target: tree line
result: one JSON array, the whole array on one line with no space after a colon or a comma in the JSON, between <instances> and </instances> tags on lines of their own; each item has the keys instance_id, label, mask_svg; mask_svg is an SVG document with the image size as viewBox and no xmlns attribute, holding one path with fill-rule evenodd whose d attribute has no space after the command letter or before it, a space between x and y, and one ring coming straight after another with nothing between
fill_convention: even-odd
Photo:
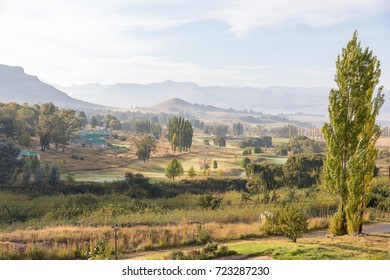
<instances>
[{"instance_id":1,"label":"tree line","mask_svg":"<svg viewBox=\"0 0 390 280\"><path fill-rule=\"evenodd\" d=\"M72 138L77 135L81 127L81 118L77 116L75 110L67 109L60 109L52 103L46 103L39 106L38 105L28 106L27 104L21 105L14 103L0 103L0 134L4 134L6 138L18 138L22 144L29 145L31 136L39 136L40 146L42 151L48 148L51 143L55 144L56 151L60 145L64 149L65 147Z\"/></svg>"},{"instance_id":2,"label":"tree line","mask_svg":"<svg viewBox=\"0 0 390 280\"><path fill-rule=\"evenodd\" d=\"M176 152L177 149L180 152L187 151L192 147L193 130L191 122L181 117L173 117L168 124L168 132L167 136L169 143L170 141L172 152Z\"/></svg>"}]
</instances>

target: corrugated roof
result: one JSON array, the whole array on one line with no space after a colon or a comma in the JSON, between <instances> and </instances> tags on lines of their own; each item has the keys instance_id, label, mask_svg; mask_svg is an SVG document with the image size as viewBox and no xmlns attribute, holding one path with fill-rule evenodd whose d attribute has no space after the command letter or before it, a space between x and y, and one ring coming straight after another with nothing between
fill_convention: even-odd
<instances>
[{"instance_id":1,"label":"corrugated roof","mask_svg":"<svg viewBox=\"0 0 390 280\"><path fill-rule=\"evenodd\" d=\"M85 143L88 144L105 144L107 143L106 139L100 138L93 138L89 139L85 139Z\"/></svg>"},{"instance_id":2,"label":"corrugated roof","mask_svg":"<svg viewBox=\"0 0 390 280\"><path fill-rule=\"evenodd\" d=\"M21 149L20 156L40 156L41 154L42 153L31 151L33 150Z\"/></svg>"}]
</instances>

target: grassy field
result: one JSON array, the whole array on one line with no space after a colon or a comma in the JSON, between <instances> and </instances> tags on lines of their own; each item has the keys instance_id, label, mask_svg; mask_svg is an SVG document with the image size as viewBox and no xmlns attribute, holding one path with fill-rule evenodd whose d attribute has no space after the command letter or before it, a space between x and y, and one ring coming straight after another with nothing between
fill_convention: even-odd
<instances>
[{"instance_id":1,"label":"grassy field","mask_svg":"<svg viewBox=\"0 0 390 280\"><path fill-rule=\"evenodd\" d=\"M358 237L345 236L328 238L324 237L306 238L298 239L298 243L294 243L284 238L275 237L250 240L229 242L220 244L228 247L229 249L237 252L239 256L233 257L237 259L254 259L259 258L264 259L295 260L354 260L377 259L390 259L390 234L373 234L368 236ZM121 257L125 259L146 259L157 260L166 258L173 250L165 250L161 252L143 252L142 254L126 255ZM186 247L182 248L183 252L202 248L201 247Z\"/></svg>"},{"instance_id":2,"label":"grassy field","mask_svg":"<svg viewBox=\"0 0 390 280\"><path fill-rule=\"evenodd\" d=\"M213 177L219 176L226 177L235 177L244 176L244 171L241 164L243 158L242 151L234 142L227 141L227 147L219 148L212 145L208 146L203 143L204 135L195 135L191 151L182 153L176 152L174 155L170 148L169 143L164 139L159 141L158 148L149 161L145 163L135 158L133 143L129 141L125 142L114 141L113 147L107 150L97 150L78 148L66 148L64 153L60 151L48 150L42 154L42 162L51 164L55 163L60 166L62 173L63 180L69 172L74 175L74 179L78 181L95 181L100 182L117 180L123 178L126 172L141 173L153 179L165 180L165 167L171 158L176 158L181 161L184 169L186 172L192 165L200 177L204 177L199 167L199 159L206 156L211 157L213 161L217 161L219 171L212 169L210 176ZM284 164L288 157L275 156L271 154L272 150L270 149L267 154L251 155L247 156L254 162L258 161L276 164ZM278 142L284 142L289 139L279 139ZM183 177L187 177L185 173Z\"/></svg>"},{"instance_id":3,"label":"grassy field","mask_svg":"<svg viewBox=\"0 0 390 280\"><path fill-rule=\"evenodd\" d=\"M177 152L174 154L170 149L170 145L166 139L159 140L156 153L152 154L152 158L146 163L136 159L134 144L132 140L122 141L112 139L113 147L106 150L97 150L78 148L66 148L64 154L60 151L48 150L42 154L42 162L55 163L60 166L62 173L62 178L65 179L67 173L72 173L77 181L96 181L100 182L117 180L123 178L126 172L139 172L152 179L165 180L165 167L170 159L174 157L181 161L185 172L193 165L199 177L201 173L198 162L200 157L208 156L217 161L219 171L211 169L211 177L219 175L225 177L235 177L244 176L244 171L241 166L241 162L244 157L242 154L243 149L239 148L236 141L227 140L227 146L222 148L215 147L213 145L208 146L203 143L203 139L208 139L212 145L212 137L197 133L194 137L192 151L181 153ZM287 157L277 156L273 155L273 149L269 148L266 154L252 155L248 156L252 162L263 162L282 165L287 161ZM390 148L390 137L381 137L378 141L377 146L381 148ZM273 138L273 144L277 146L288 142L289 138ZM71 158L76 155L79 159ZM130 133L127 138L132 139ZM381 167L386 166L380 163ZM187 177L185 173L183 177Z\"/></svg>"}]
</instances>

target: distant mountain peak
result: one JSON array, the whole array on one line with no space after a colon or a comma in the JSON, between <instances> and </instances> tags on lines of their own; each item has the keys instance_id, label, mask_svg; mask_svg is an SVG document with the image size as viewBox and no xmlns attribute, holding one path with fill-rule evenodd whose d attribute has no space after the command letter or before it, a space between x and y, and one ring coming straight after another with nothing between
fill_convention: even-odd
<instances>
[{"instance_id":1,"label":"distant mountain peak","mask_svg":"<svg viewBox=\"0 0 390 280\"><path fill-rule=\"evenodd\" d=\"M60 107L73 108L101 108L102 106L82 101L71 97L54 87L42 81L36 76L26 74L23 68L19 66L14 66L0 65L0 102L15 102L21 104L25 103L32 104L37 104L51 102Z\"/></svg>"},{"instance_id":2,"label":"distant mountain peak","mask_svg":"<svg viewBox=\"0 0 390 280\"><path fill-rule=\"evenodd\" d=\"M152 107L158 109L163 109L168 110L174 108L184 108L193 107L194 105L182 99L178 98L175 97L161 102L154 106Z\"/></svg>"}]
</instances>

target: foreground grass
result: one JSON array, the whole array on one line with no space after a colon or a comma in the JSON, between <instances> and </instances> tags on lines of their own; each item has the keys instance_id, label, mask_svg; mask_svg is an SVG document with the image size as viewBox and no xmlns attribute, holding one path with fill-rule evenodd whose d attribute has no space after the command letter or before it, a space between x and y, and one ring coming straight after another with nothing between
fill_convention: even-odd
<instances>
[{"instance_id":1,"label":"foreground grass","mask_svg":"<svg viewBox=\"0 0 390 280\"><path fill-rule=\"evenodd\" d=\"M262 256L267 256L273 259L284 260L347 260L390 259L390 234L374 234L369 236L357 237L347 236L328 238L324 237L308 238L299 239L297 244L283 238L269 238L258 240L249 240L232 242L221 244L227 246L231 250L237 251L238 255L246 255L247 259ZM149 252L149 254L143 254L134 258L148 259L152 259L156 260L163 259L171 253L171 251L165 251L163 252ZM194 248L183 248L184 252Z\"/></svg>"},{"instance_id":2,"label":"foreground grass","mask_svg":"<svg viewBox=\"0 0 390 280\"><path fill-rule=\"evenodd\" d=\"M241 258L268 257L274 259L286 259L309 260L323 259L327 260L350 259L390 259L390 234L372 234L365 236L355 237L347 236L330 238L320 237L326 235L325 231L311 233L304 238L298 239L298 243L294 243L283 237L268 237L260 232L261 223L250 224L240 223L227 224L209 223L207 224L185 224L165 226L140 226L119 228L118 237L118 246L121 259L164 259L174 251L181 251L185 252L199 249L209 242L213 241L225 246L239 254ZM114 250L114 230L110 226L98 227L91 227L64 226L60 227L50 227L38 229L8 230L0 233L0 259L112 259Z\"/></svg>"}]
</instances>

